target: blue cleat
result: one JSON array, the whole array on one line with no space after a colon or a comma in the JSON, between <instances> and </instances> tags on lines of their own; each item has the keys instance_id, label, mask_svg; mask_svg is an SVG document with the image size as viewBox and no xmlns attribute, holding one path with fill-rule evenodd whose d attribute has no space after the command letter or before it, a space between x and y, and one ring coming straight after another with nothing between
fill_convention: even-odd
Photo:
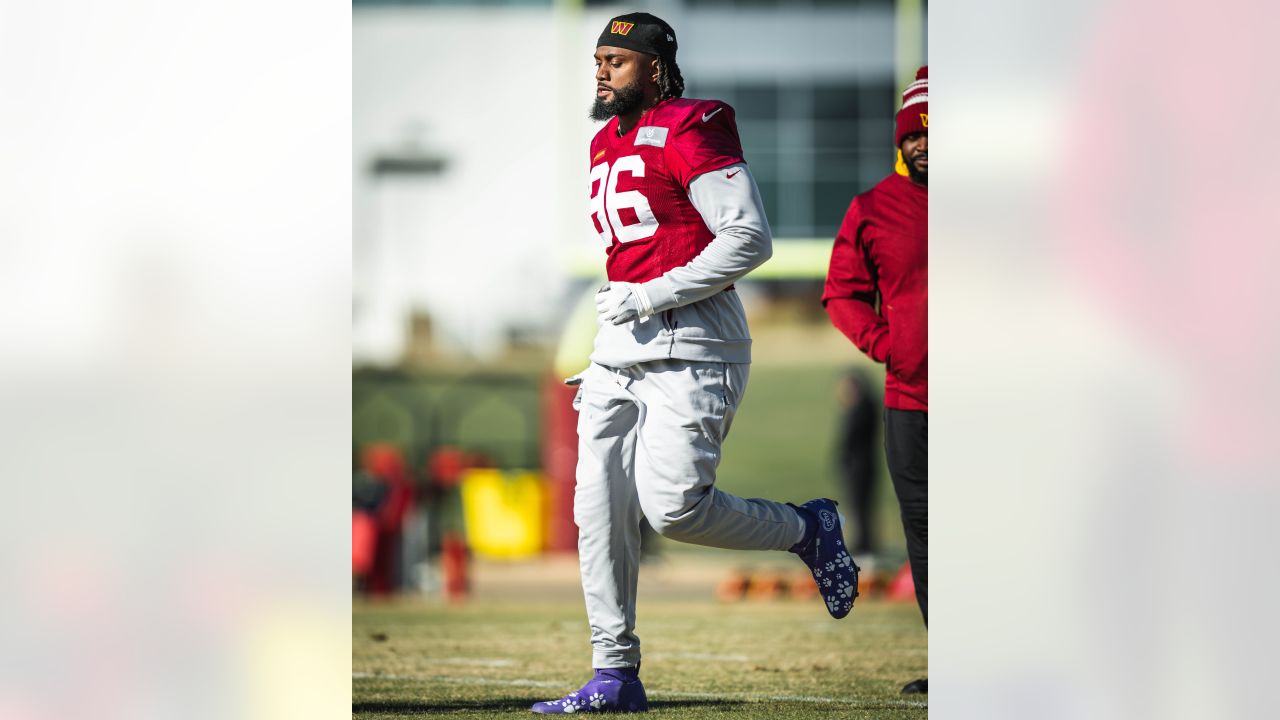
<instances>
[{"instance_id":1,"label":"blue cleat","mask_svg":"<svg viewBox=\"0 0 1280 720\"><path fill-rule=\"evenodd\" d=\"M848 615L858 594L858 577L859 569L848 552L843 539L841 520L836 510L836 503L829 499L814 499L796 508L815 522L811 526L813 534L791 548L807 565L831 616L837 620Z\"/></svg>"},{"instance_id":2,"label":"blue cleat","mask_svg":"<svg viewBox=\"0 0 1280 720\"><path fill-rule=\"evenodd\" d=\"M579 690L557 700L536 703L531 708L532 712L540 714L564 714L620 712L646 712L648 708L645 691L639 679L628 681L622 679L607 669L597 669L595 676Z\"/></svg>"}]
</instances>

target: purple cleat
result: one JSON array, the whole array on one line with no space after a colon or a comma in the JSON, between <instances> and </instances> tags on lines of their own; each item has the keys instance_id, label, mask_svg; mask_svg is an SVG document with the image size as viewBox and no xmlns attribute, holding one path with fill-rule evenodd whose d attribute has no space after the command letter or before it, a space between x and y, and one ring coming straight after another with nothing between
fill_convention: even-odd
<instances>
[{"instance_id":1,"label":"purple cleat","mask_svg":"<svg viewBox=\"0 0 1280 720\"><path fill-rule=\"evenodd\" d=\"M812 535L791 548L807 565L831 616L837 620L848 615L858 594L858 577L859 569L845 547L840 518L836 510L836 503L829 499L814 499L796 508L803 514L807 513L814 522Z\"/></svg>"},{"instance_id":2,"label":"purple cleat","mask_svg":"<svg viewBox=\"0 0 1280 720\"><path fill-rule=\"evenodd\" d=\"M600 713L610 712L647 712L647 700L644 688L638 677L633 680L625 680L623 674L609 669L597 669L594 677L579 690L557 700L536 703L531 708L532 712L542 714Z\"/></svg>"}]
</instances>

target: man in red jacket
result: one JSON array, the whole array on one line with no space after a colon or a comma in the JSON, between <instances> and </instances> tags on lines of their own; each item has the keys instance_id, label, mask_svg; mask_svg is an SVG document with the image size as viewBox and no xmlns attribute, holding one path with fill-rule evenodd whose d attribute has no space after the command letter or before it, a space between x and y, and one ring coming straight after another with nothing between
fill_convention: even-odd
<instances>
[{"instance_id":1,"label":"man in red jacket","mask_svg":"<svg viewBox=\"0 0 1280 720\"><path fill-rule=\"evenodd\" d=\"M902 157L898 170L852 201L835 241L822 302L836 327L871 358L886 365L885 396L885 454L900 506L917 599L927 627L927 535L928 513L927 392L927 267L927 170L928 82L926 65L903 93L903 105L896 117L896 143ZM927 692L927 678L908 683L903 692Z\"/></svg>"}]
</instances>

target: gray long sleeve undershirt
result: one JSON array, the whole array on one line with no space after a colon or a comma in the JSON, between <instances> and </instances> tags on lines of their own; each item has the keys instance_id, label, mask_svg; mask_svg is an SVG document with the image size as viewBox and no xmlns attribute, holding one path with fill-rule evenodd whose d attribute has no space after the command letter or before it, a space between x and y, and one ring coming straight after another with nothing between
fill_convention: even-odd
<instances>
[{"instance_id":1,"label":"gray long sleeve undershirt","mask_svg":"<svg viewBox=\"0 0 1280 720\"><path fill-rule=\"evenodd\" d=\"M604 366L625 367L641 362L663 359L749 364L751 341L744 310L736 292L721 292L767 260L772 255L772 239L757 187L745 163L701 174L690 185L688 196L716 237L692 261L657 278L633 286L642 307L649 305L647 317L617 325L600 321L591 360Z\"/></svg>"},{"instance_id":2,"label":"gray long sleeve undershirt","mask_svg":"<svg viewBox=\"0 0 1280 720\"><path fill-rule=\"evenodd\" d=\"M703 174L694 179L689 188L689 198L715 237L701 253L686 265L670 270L663 275L641 285L655 313L696 302L714 295L740 279L772 256L772 238L756 183L747 165L741 163Z\"/></svg>"}]
</instances>

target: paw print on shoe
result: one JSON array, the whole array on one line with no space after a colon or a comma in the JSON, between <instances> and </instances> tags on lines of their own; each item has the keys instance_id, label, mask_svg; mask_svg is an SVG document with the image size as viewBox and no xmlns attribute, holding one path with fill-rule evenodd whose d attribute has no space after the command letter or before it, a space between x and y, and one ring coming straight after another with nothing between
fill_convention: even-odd
<instances>
[{"instance_id":1,"label":"paw print on shoe","mask_svg":"<svg viewBox=\"0 0 1280 720\"><path fill-rule=\"evenodd\" d=\"M793 550L807 566L832 617L839 619L846 616L848 608L847 597L856 596L856 590L845 590L841 585L852 585L856 583L856 566L842 538L842 523L835 509L835 502L826 498L820 498L796 507L801 511L807 511L820 519L816 531L806 544L793 546Z\"/></svg>"},{"instance_id":2,"label":"paw print on shoe","mask_svg":"<svg viewBox=\"0 0 1280 720\"><path fill-rule=\"evenodd\" d=\"M595 709L599 709L605 705L606 703L605 697L600 693L595 693L589 697L589 705Z\"/></svg>"},{"instance_id":3,"label":"paw print on shoe","mask_svg":"<svg viewBox=\"0 0 1280 720\"><path fill-rule=\"evenodd\" d=\"M574 713L577 708L575 703L571 700L566 699L562 704L564 713Z\"/></svg>"},{"instance_id":4,"label":"paw print on shoe","mask_svg":"<svg viewBox=\"0 0 1280 720\"><path fill-rule=\"evenodd\" d=\"M838 589L841 594L846 598L852 597L853 592L853 587L850 583L846 582L842 582Z\"/></svg>"}]
</instances>

